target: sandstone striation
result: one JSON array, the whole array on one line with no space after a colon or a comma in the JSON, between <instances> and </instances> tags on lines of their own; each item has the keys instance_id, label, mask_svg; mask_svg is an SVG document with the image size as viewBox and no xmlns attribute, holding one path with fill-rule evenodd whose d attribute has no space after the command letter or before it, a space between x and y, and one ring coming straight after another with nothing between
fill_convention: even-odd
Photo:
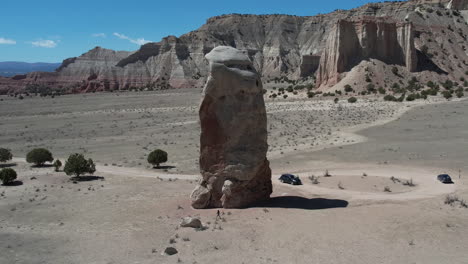
<instances>
[{"instance_id":1,"label":"sandstone striation","mask_svg":"<svg viewBox=\"0 0 468 264\"><path fill-rule=\"evenodd\" d=\"M247 54L231 47L218 46L205 56L209 62L210 75L205 86L199 112L201 128L200 147L200 168L202 177L198 185L191 195L193 207L198 209L219 207L228 208L240 208L261 200L268 199L272 191L271 172L266 155L268 147L267 140L267 119L263 95L262 83Z\"/></svg>"},{"instance_id":2,"label":"sandstone striation","mask_svg":"<svg viewBox=\"0 0 468 264\"><path fill-rule=\"evenodd\" d=\"M360 62L371 58L378 59L388 64L405 65L410 72L416 71L417 61L416 51L414 43L414 34L412 22L395 23L388 18L365 17L358 20L339 20L330 34L324 51L321 58L317 76L317 86L326 85L333 85L340 81L341 74L349 71Z\"/></svg>"}]
</instances>

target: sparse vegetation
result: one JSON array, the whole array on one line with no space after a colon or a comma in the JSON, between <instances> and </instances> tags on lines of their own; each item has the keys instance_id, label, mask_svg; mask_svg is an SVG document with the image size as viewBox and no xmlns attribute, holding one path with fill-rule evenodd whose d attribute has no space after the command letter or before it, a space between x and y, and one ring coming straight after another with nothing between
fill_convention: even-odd
<instances>
[{"instance_id":1,"label":"sparse vegetation","mask_svg":"<svg viewBox=\"0 0 468 264\"><path fill-rule=\"evenodd\" d=\"M156 149L148 155L147 161L154 166L156 166L156 168L159 168L160 164L163 163L167 162L168 158L168 153L160 149Z\"/></svg>"},{"instance_id":2,"label":"sparse vegetation","mask_svg":"<svg viewBox=\"0 0 468 264\"><path fill-rule=\"evenodd\" d=\"M357 102L357 98L355 97L350 97L348 100L349 103L356 103Z\"/></svg>"},{"instance_id":3,"label":"sparse vegetation","mask_svg":"<svg viewBox=\"0 0 468 264\"><path fill-rule=\"evenodd\" d=\"M406 186L413 187L417 186L416 185L415 182L414 184L412 179L408 180L406 180L402 181L402 184Z\"/></svg>"},{"instance_id":4,"label":"sparse vegetation","mask_svg":"<svg viewBox=\"0 0 468 264\"><path fill-rule=\"evenodd\" d=\"M461 206L459 207L468 208L468 205L465 200L461 199L456 195L447 195L445 199L444 203L451 206L455 206L457 203Z\"/></svg>"},{"instance_id":5,"label":"sparse vegetation","mask_svg":"<svg viewBox=\"0 0 468 264\"><path fill-rule=\"evenodd\" d=\"M317 175L317 177L313 175L311 175L310 177L309 175L309 180L313 183L311 184L315 184L316 185L320 183L319 181L319 177Z\"/></svg>"},{"instance_id":6,"label":"sparse vegetation","mask_svg":"<svg viewBox=\"0 0 468 264\"><path fill-rule=\"evenodd\" d=\"M51 162L54 160L51 152L48 150L44 148L37 148L32 150L27 154L26 159L27 163L32 163L39 167L44 165L47 162Z\"/></svg>"},{"instance_id":7,"label":"sparse vegetation","mask_svg":"<svg viewBox=\"0 0 468 264\"><path fill-rule=\"evenodd\" d=\"M0 162L6 162L12 159L12 154L10 150L5 148L0 148Z\"/></svg>"},{"instance_id":8,"label":"sparse vegetation","mask_svg":"<svg viewBox=\"0 0 468 264\"><path fill-rule=\"evenodd\" d=\"M354 91L352 87L350 87L352 86L348 84L344 86L345 92L350 93L348 92L353 92Z\"/></svg>"},{"instance_id":9,"label":"sparse vegetation","mask_svg":"<svg viewBox=\"0 0 468 264\"><path fill-rule=\"evenodd\" d=\"M13 183L15 179L16 181L17 175L17 174L15 170L11 168L2 168L4 169L0 170L0 180L1 180L3 185L7 185Z\"/></svg>"},{"instance_id":10,"label":"sparse vegetation","mask_svg":"<svg viewBox=\"0 0 468 264\"><path fill-rule=\"evenodd\" d=\"M62 166L62 163L58 158L53 164L54 167L56 172L58 172L61 166Z\"/></svg>"},{"instance_id":11,"label":"sparse vegetation","mask_svg":"<svg viewBox=\"0 0 468 264\"><path fill-rule=\"evenodd\" d=\"M341 190L344 190L345 189L342 184L341 181L340 181L337 186L339 186L337 187Z\"/></svg>"},{"instance_id":12,"label":"sparse vegetation","mask_svg":"<svg viewBox=\"0 0 468 264\"><path fill-rule=\"evenodd\" d=\"M84 156L81 154L76 153L71 155L70 155L66 162L65 161L64 171L67 175L72 176L72 175L78 178L82 176L83 175L88 173L92 175L96 170L95 165L92 159L88 159L86 160Z\"/></svg>"}]
</instances>

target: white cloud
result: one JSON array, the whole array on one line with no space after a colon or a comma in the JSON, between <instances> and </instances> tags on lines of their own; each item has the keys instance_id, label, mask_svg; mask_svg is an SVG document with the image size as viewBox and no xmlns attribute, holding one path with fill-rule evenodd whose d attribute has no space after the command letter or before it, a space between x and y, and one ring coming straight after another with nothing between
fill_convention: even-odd
<instances>
[{"instance_id":1,"label":"white cloud","mask_svg":"<svg viewBox=\"0 0 468 264\"><path fill-rule=\"evenodd\" d=\"M104 33L96 33L91 35L94 37L97 37L106 38L106 34Z\"/></svg>"},{"instance_id":2,"label":"white cloud","mask_svg":"<svg viewBox=\"0 0 468 264\"><path fill-rule=\"evenodd\" d=\"M139 45L143 45L150 42L152 41L146 40L143 38L141 38L133 39L125 35L118 33L113 33L113 35L121 39L127 40L131 42L132 43Z\"/></svg>"},{"instance_id":3,"label":"white cloud","mask_svg":"<svg viewBox=\"0 0 468 264\"><path fill-rule=\"evenodd\" d=\"M51 48L55 48L57 46L57 42L53 40L37 40L39 41L35 41L31 42L32 45L36 47Z\"/></svg>"},{"instance_id":4,"label":"white cloud","mask_svg":"<svg viewBox=\"0 0 468 264\"><path fill-rule=\"evenodd\" d=\"M16 41L14 40L1 37L0 38L0 44L8 44L12 45L16 44Z\"/></svg>"}]
</instances>

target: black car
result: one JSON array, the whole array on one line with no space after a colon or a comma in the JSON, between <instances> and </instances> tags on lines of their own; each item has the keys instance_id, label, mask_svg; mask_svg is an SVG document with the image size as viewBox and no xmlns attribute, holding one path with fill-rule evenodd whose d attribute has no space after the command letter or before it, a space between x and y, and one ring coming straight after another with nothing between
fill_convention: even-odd
<instances>
[{"instance_id":1,"label":"black car","mask_svg":"<svg viewBox=\"0 0 468 264\"><path fill-rule=\"evenodd\" d=\"M441 182L445 184L449 184L453 183L452 179L451 178L448 174L440 174L442 175L438 175L437 179Z\"/></svg>"},{"instance_id":2,"label":"black car","mask_svg":"<svg viewBox=\"0 0 468 264\"><path fill-rule=\"evenodd\" d=\"M280 178L278 179L283 183L285 183L293 185L302 185L302 183L299 177L296 176L291 174L282 174Z\"/></svg>"}]
</instances>

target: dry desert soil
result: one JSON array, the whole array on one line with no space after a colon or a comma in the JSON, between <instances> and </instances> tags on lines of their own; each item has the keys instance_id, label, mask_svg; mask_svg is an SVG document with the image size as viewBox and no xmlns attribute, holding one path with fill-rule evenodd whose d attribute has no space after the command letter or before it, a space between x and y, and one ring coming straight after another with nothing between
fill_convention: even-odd
<instances>
[{"instance_id":1,"label":"dry desert soil","mask_svg":"<svg viewBox=\"0 0 468 264\"><path fill-rule=\"evenodd\" d=\"M14 155L13 161L0 166L15 168L21 183L14 186L0 186L0 263L87 263L100 264L123 263L436 263L468 263L468 209L458 202L448 205L443 202L449 194L468 201L468 101L443 102L439 100L407 103L390 103L378 98L359 99L358 103L350 104L344 99L336 104L331 100L309 100L298 98L267 100L270 151L268 155L273 172L274 190L271 200L242 210L221 210L221 219L216 218L217 210L195 210L190 207L189 194L196 184L198 167L199 127L197 113L201 90L178 90L165 92L113 93L59 96L54 98L27 97L23 100L7 97L0 101L0 147L10 148ZM36 168L26 164L24 158L29 149L45 146L62 160L72 153L78 152L94 159L98 166L95 176L75 183L62 172L54 172L52 167ZM162 170L152 169L146 162L147 154L157 147L169 152L169 161ZM301 176L304 186L292 186L279 183L277 177L286 171ZM181 217L199 216L205 227L201 230L179 227ZM456 184L444 185L436 181L436 175L449 172ZM169 256L164 254L165 247L175 247L179 253ZM329 177L323 176L328 169Z\"/></svg>"}]
</instances>

